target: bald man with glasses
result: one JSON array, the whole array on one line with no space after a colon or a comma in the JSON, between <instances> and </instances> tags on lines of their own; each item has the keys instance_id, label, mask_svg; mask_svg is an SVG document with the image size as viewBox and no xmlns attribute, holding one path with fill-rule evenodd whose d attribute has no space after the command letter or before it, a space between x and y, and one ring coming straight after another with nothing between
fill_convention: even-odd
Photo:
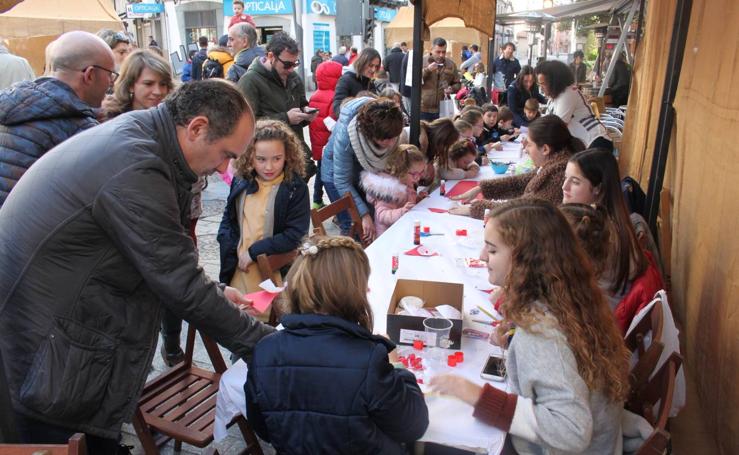
<instances>
[{"instance_id":1,"label":"bald man with glasses","mask_svg":"<svg viewBox=\"0 0 739 455\"><path fill-rule=\"evenodd\" d=\"M31 165L48 151L68 138L97 124L95 108L99 108L106 93L118 76L115 71L113 51L101 38L87 32L73 31L62 35L48 46L49 76L16 84L13 89L0 92L0 178L0 207L18 181Z\"/></svg>"}]
</instances>

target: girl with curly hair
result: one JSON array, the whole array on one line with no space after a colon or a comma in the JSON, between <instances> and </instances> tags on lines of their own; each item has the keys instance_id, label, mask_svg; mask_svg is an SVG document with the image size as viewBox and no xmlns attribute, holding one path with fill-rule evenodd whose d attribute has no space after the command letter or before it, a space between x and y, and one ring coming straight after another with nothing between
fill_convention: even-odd
<instances>
[{"instance_id":1,"label":"girl with curly hair","mask_svg":"<svg viewBox=\"0 0 739 455\"><path fill-rule=\"evenodd\" d=\"M512 444L518 454L549 453L615 453L621 443L621 418L628 389L629 354L583 250L564 216L549 202L536 199L520 199L495 207L485 228L485 246L480 258L486 261L491 283L503 287L506 297L500 308L505 324L515 326L515 334L509 344L505 363L509 393L487 384L482 387L456 375L439 375L431 381L432 387L439 392L456 396L474 407L475 417L508 433Z\"/></svg>"},{"instance_id":2,"label":"girl with curly hair","mask_svg":"<svg viewBox=\"0 0 739 455\"><path fill-rule=\"evenodd\" d=\"M308 233L310 220L309 194L307 184L303 181L305 164L300 140L285 123L275 120L261 120L256 123L254 139L244 154L234 162L235 174L217 237L220 247L221 264L220 281L247 293L257 291L262 280L255 262L260 254L272 255L288 252L297 248L302 238Z\"/></svg>"}]
</instances>

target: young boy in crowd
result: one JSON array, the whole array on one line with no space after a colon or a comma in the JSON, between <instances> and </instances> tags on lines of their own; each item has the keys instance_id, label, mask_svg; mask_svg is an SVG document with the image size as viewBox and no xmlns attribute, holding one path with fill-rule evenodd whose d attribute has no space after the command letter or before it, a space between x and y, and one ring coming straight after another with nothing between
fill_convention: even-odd
<instances>
[{"instance_id":1,"label":"young boy in crowd","mask_svg":"<svg viewBox=\"0 0 739 455\"><path fill-rule=\"evenodd\" d=\"M496 129L498 134L499 140L503 142L514 140L519 135L519 129L513 127L513 122L514 118L513 113L508 107L504 106L499 109L498 116L498 121Z\"/></svg>"},{"instance_id":2,"label":"young boy in crowd","mask_svg":"<svg viewBox=\"0 0 739 455\"><path fill-rule=\"evenodd\" d=\"M492 103L485 103L481 108L483 112L483 130L481 135L477 139L477 143L483 145L487 151L494 149L500 149L500 139L496 127L498 119L498 107Z\"/></svg>"},{"instance_id":3,"label":"young boy in crowd","mask_svg":"<svg viewBox=\"0 0 739 455\"><path fill-rule=\"evenodd\" d=\"M524 113L529 123L537 119L541 116L539 109L540 105L536 98L530 98L525 102L524 109Z\"/></svg>"}]
</instances>

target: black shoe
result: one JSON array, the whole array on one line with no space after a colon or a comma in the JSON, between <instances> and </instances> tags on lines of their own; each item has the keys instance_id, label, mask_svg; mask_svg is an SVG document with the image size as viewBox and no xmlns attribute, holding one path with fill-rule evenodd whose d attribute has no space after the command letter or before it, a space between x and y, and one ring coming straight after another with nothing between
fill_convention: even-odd
<instances>
[{"instance_id":1,"label":"black shoe","mask_svg":"<svg viewBox=\"0 0 739 455\"><path fill-rule=\"evenodd\" d=\"M179 346L176 346L176 349L167 350L165 344L163 343L160 349L160 353L164 362L168 367L172 367L180 363L184 362L185 358L185 354Z\"/></svg>"}]
</instances>

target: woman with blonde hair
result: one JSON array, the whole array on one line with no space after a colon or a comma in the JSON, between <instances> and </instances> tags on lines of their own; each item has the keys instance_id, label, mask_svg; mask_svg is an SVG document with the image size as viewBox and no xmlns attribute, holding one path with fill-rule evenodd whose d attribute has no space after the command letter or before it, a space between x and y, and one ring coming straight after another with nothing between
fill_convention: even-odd
<instances>
[{"instance_id":1,"label":"woman with blonde hair","mask_svg":"<svg viewBox=\"0 0 739 455\"><path fill-rule=\"evenodd\" d=\"M347 237L313 236L305 242L287 277L287 287L284 291L286 314L281 320L284 329L262 339L255 349L245 385L247 414L251 425L259 436L273 445L277 453L321 453L344 454L360 453L407 454L403 444L411 443L422 436L428 425L428 409L415 377L410 371L393 367L389 360L396 346L384 337L372 334L373 318L367 295L370 264L360 244Z\"/></svg>"},{"instance_id":2,"label":"woman with blonde hair","mask_svg":"<svg viewBox=\"0 0 739 455\"><path fill-rule=\"evenodd\" d=\"M171 68L168 62L151 50L139 49L130 54L123 62L120 74L115 82L112 95L106 98L103 103L103 112L106 119L110 119L129 111L141 109L146 109L159 105L174 87Z\"/></svg>"}]
</instances>

